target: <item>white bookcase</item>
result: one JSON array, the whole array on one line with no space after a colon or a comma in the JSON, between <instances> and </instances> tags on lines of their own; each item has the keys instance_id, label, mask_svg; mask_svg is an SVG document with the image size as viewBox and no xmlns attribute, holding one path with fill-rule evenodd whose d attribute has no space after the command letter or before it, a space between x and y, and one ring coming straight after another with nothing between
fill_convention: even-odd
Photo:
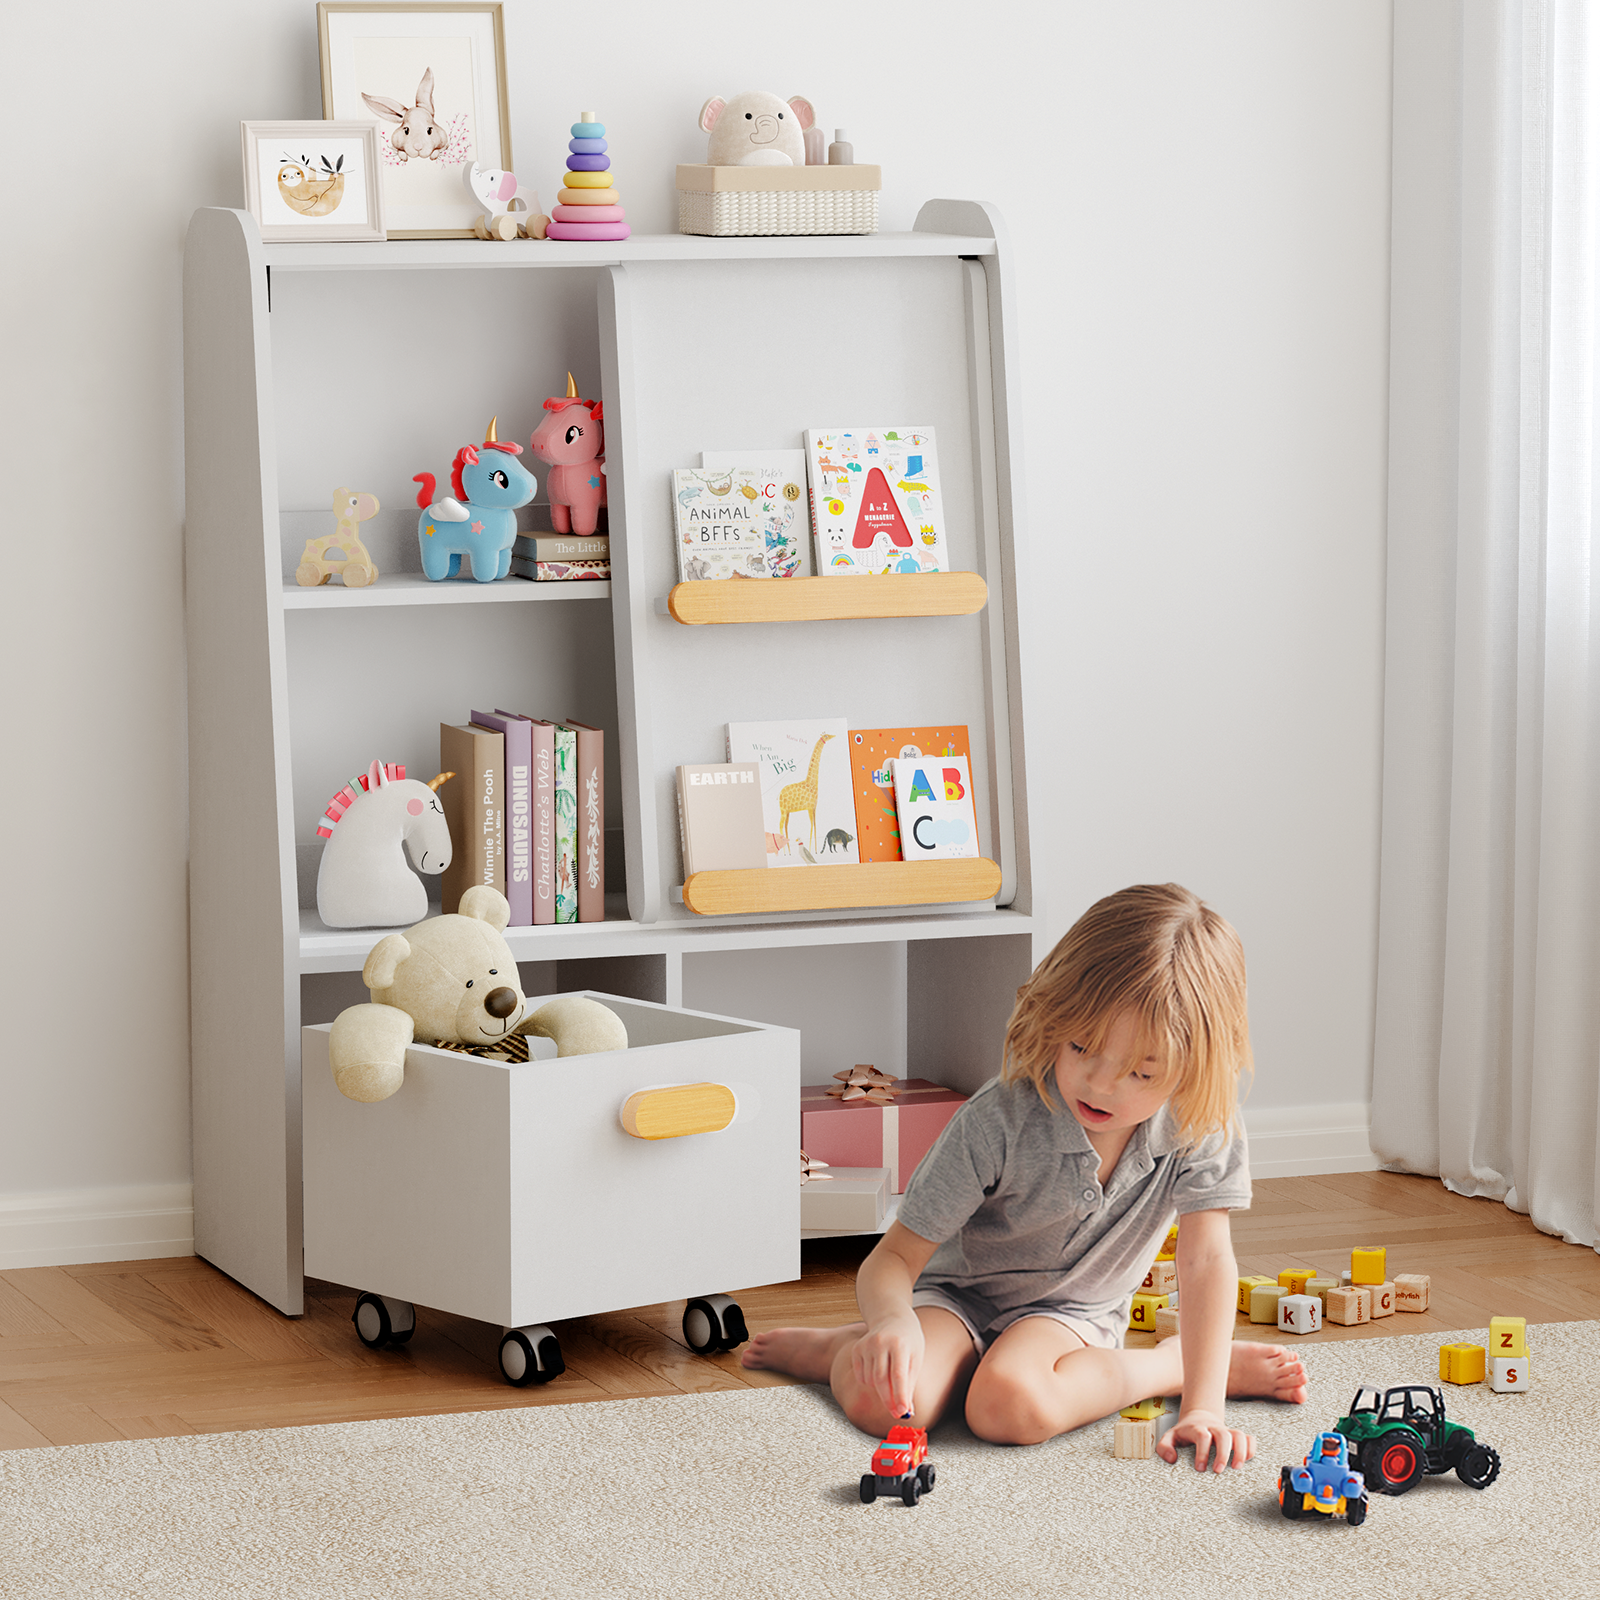
<instances>
[{"instance_id":1,"label":"white bookcase","mask_svg":"<svg viewBox=\"0 0 1600 1600\"><path fill-rule=\"evenodd\" d=\"M648 235L614 245L448 241L264 246L248 213L206 208L192 218L184 259L195 1249L286 1314L302 1311L300 1029L367 997L358 974L377 933L326 930L315 915L316 819L329 795L375 758L437 771L437 725L495 705L605 728L609 826L627 890L609 897L605 922L507 930L529 993L589 989L800 1028L807 1082L859 1061L971 1090L996 1071L1003 1019L1039 954L1040 913L1030 868L1017 607L1022 585L1014 314L1003 226L986 204L934 200L907 235L738 239ZM678 763L720 760L727 721L830 715L864 726L967 723L983 845L997 870L992 898L929 904L918 867L842 880L841 899L871 879L873 904L700 915L684 902L672 781ZM890 419L936 427L953 565L978 577L939 615L910 615L904 580L819 580L793 619L686 624L674 614L669 472L707 449L794 445L805 427ZM427 469L444 482L453 453L498 415L500 438L524 442L569 371L605 405L613 574L610 584L428 583L420 574L412 477ZM338 486L377 493L384 510L363 528L383 575L368 589L298 588L292 576L306 537L331 531L331 497ZM881 583L883 617L829 616Z\"/></svg>"}]
</instances>

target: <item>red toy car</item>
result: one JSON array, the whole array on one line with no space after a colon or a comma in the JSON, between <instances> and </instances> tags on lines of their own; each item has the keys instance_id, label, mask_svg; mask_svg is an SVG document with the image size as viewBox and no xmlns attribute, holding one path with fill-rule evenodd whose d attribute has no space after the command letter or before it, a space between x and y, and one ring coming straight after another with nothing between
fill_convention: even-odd
<instances>
[{"instance_id":1,"label":"red toy car","mask_svg":"<svg viewBox=\"0 0 1600 1600\"><path fill-rule=\"evenodd\" d=\"M934 1488L937 1469L927 1461L927 1434L925 1430L903 1425L891 1429L886 1438L874 1451L871 1464L872 1470L860 1478L860 1498L865 1503L872 1503L881 1494L898 1494L907 1506L916 1506L922 1493Z\"/></svg>"}]
</instances>

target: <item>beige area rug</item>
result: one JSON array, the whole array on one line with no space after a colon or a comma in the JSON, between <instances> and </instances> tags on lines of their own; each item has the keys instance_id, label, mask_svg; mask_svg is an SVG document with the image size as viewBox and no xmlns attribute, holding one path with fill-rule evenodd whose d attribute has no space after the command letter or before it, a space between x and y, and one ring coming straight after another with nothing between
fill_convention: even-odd
<instances>
[{"instance_id":1,"label":"beige area rug","mask_svg":"<svg viewBox=\"0 0 1600 1600\"><path fill-rule=\"evenodd\" d=\"M1440 1342L1486 1339L1486 1329L1306 1346L1312 1398L1303 1409L1247 1402L1230 1409L1259 1439L1257 1460L1223 1476L1196 1474L1187 1453L1176 1466L1112 1459L1109 1421L1035 1448L993 1448L951 1423L934 1433L938 1485L915 1509L891 1500L863 1506L856 1487L872 1448L817 1387L786 1388L0 1453L0 1595L37 1600L65 1597L383 1597L398 1600L826 1597L846 1600L1249 1593L1432 1597L1598 1595L1595 1414L1600 1322L1543 1325L1530 1330L1534 1390L1517 1396L1445 1385L1448 1410L1503 1456L1500 1481L1478 1492L1449 1476L1425 1479L1405 1497L1375 1496L1366 1524L1285 1522L1276 1507L1276 1476L1345 1410L1358 1385L1435 1382Z\"/></svg>"}]
</instances>

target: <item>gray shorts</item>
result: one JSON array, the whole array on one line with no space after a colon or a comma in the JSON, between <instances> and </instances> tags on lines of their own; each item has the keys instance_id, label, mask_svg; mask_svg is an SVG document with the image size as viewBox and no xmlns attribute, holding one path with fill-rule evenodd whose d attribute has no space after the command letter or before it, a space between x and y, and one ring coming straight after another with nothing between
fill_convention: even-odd
<instances>
[{"instance_id":1,"label":"gray shorts","mask_svg":"<svg viewBox=\"0 0 1600 1600\"><path fill-rule=\"evenodd\" d=\"M975 1297L963 1296L951 1285L914 1288L911 1299L913 1309L925 1306L944 1308L963 1323L980 1358L1007 1327L1031 1317L1041 1317L1063 1324L1091 1348L1115 1349L1122 1346L1125 1326L1122 1318L1099 1311L1092 1312L1065 1302L1031 1304L996 1313Z\"/></svg>"}]
</instances>

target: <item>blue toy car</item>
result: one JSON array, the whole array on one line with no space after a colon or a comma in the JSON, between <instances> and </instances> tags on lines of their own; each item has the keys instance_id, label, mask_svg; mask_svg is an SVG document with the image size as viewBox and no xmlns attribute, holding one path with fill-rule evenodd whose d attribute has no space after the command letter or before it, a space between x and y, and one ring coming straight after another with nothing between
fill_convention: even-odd
<instances>
[{"instance_id":1,"label":"blue toy car","mask_svg":"<svg viewBox=\"0 0 1600 1600\"><path fill-rule=\"evenodd\" d=\"M1350 1525L1356 1526L1365 1520L1368 1503L1363 1474L1351 1470L1348 1457L1348 1442L1342 1434L1330 1431L1318 1434L1302 1466L1281 1468L1279 1490L1279 1503L1284 1517L1296 1520L1313 1512L1330 1516L1342 1514Z\"/></svg>"}]
</instances>

